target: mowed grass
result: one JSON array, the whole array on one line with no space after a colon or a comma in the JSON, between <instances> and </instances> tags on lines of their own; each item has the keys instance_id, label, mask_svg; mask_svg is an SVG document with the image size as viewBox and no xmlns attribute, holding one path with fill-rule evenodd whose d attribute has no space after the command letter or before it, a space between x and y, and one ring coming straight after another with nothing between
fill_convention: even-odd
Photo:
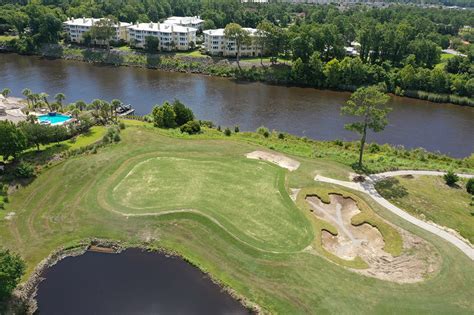
<instances>
[{"instance_id":1,"label":"mowed grass","mask_svg":"<svg viewBox=\"0 0 474 315\"><path fill-rule=\"evenodd\" d=\"M453 229L457 231L472 243L474 243L474 206L470 206L471 196L467 192L465 188L466 180L461 180L458 187L451 187L446 185L442 177L426 176L417 176L414 178L397 177L393 179L389 179L377 185L377 189L382 195L395 204L405 210L419 217Z\"/></svg>"},{"instance_id":2,"label":"mowed grass","mask_svg":"<svg viewBox=\"0 0 474 315\"><path fill-rule=\"evenodd\" d=\"M249 243L257 245L261 248L287 251L302 249L312 240L312 230L304 216L293 204L285 190L284 184L285 172L279 167L263 162L248 159L241 155L217 158L185 158L179 153L173 157L152 157L146 156L142 159L136 159L120 172L114 181L101 184L106 187L110 203L115 210L126 214L161 213L165 211L193 209L210 216L222 224L235 235L239 235ZM223 151L216 146L215 151Z\"/></svg>"},{"instance_id":3,"label":"mowed grass","mask_svg":"<svg viewBox=\"0 0 474 315\"><path fill-rule=\"evenodd\" d=\"M347 167L322 159L298 159L302 162L301 169L291 173L264 162L244 161L243 154L263 148L238 140L179 139L166 136L160 131L136 124L122 131L122 142L99 149L98 153L73 157L46 170L32 183L12 194L5 210L0 210L0 246L9 248L21 254L27 262L28 277L37 264L54 250L93 237L122 241L132 245L146 243L152 247L162 247L176 252L243 296L261 306L264 312L280 314L385 314L390 313L417 314L470 314L473 308L474 267L471 260L455 248L431 234L418 229L376 205L361 194L353 193L365 201L378 215L432 242L443 258L442 267L438 275L422 283L402 285L365 277L340 266L320 256L306 252L302 249L313 241L315 232L308 237L307 227L310 220L300 220L301 210L286 203L288 187L302 188L309 183L314 173L328 169L335 174L347 174ZM113 189L138 163L149 160L149 167L160 174L159 157L187 159L200 169L195 174L203 175L202 184L217 182L219 174L209 175L203 164L228 160L219 169L251 178L239 181L250 186L234 193L238 195L254 190L253 202L262 213L247 211L248 201L233 197L236 205L221 197L220 193L232 194L214 184L215 192L209 192L212 199L208 204L217 203L223 209L231 206L236 210L241 205L239 216L214 209L210 210L201 207L200 212L177 211L155 215L164 209L153 211L148 215L140 209L136 216L124 215L125 205L143 206L138 195L126 201L113 194ZM250 230L246 225L253 215L263 217L265 229L274 229L275 240L268 240L264 231L259 231L260 225ZM172 200L166 201L171 206L186 202L181 196L173 196L173 191L162 190ZM282 196L267 207L265 195L274 193L277 189ZM172 169L165 172L170 177L185 166L167 161ZM12 221L2 219L8 211L17 213ZM149 193L147 200L151 203L161 199ZM178 185L179 180L168 178L169 182ZM338 187L328 186L331 191L338 192ZM151 189L152 185L137 190L143 194L147 187ZM184 175L184 183L193 180ZM257 179L258 185L252 184L250 179ZM274 216L273 211L278 211L281 217ZM192 206L200 205L197 198ZM110 207L111 200L118 205ZM282 183L280 173L285 175ZM144 175L149 171L142 169Z\"/></svg>"}]
</instances>

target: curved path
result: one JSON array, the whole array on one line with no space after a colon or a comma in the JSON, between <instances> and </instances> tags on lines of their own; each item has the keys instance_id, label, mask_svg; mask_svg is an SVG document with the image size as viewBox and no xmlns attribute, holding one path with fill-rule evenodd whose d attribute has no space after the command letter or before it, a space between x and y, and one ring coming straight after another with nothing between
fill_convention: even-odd
<instances>
[{"instance_id":1,"label":"curved path","mask_svg":"<svg viewBox=\"0 0 474 315\"><path fill-rule=\"evenodd\" d=\"M318 175L317 175L314 180L338 185L362 192L370 196L375 201L382 206L398 216L415 225L440 237L449 242L458 248L472 260L474 260L474 248L463 240L435 225L419 219L409 214L403 210L397 207L381 196L376 190L374 184L378 181L390 177L406 175L416 175L437 176L441 176L445 174L445 172L431 171L402 170L404 171L398 171L388 172L370 175L366 181L362 183L351 182L338 180ZM474 178L474 175L468 174L458 174L458 176L465 178Z\"/></svg>"}]
</instances>

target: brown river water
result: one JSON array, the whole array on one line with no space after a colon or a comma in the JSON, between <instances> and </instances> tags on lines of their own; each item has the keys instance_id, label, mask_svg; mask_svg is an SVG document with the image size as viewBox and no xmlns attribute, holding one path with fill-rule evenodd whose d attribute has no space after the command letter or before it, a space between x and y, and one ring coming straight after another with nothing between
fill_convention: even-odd
<instances>
[{"instance_id":1,"label":"brown river water","mask_svg":"<svg viewBox=\"0 0 474 315\"><path fill-rule=\"evenodd\" d=\"M88 101L97 98L109 100L116 98L134 106L139 114L146 114L150 112L153 105L177 98L191 107L199 119L210 120L223 126L240 125L242 130L254 130L262 125L281 131L316 139L329 140L339 139L348 140L357 139L356 135L343 129L349 118L340 115L340 107L348 98L350 93L319 90L310 88L274 86L262 83L239 82L229 79L128 67L101 66L62 60L47 60L36 57L21 56L14 54L0 54L0 88L8 87L13 90L13 95L20 96L22 88L29 88L38 93L45 92L52 96L59 92L65 93L69 102L81 99ZM465 157L474 152L474 108L448 104L439 104L407 98L392 97L389 105L393 110L389 117L390 124L383 132L369 135L369 141L402 145L408 148L422 147L431 151L438 151L456 157Z\"/></svg>"}]
</instances>

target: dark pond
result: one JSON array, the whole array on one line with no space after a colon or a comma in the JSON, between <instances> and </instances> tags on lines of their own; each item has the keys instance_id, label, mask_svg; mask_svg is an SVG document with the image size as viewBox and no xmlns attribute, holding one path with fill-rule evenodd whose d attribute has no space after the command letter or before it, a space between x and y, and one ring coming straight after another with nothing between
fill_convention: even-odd
<instances>
[{"instance_id":1,"label":"dark pond","mask_svg":"<svg viewBox=\"0 0 474 315\"><path fill-rule=\"evenodd\" d=\"M228 294L223 291L198 269L178 258L165 256L164 254L145 252L138 249L130 249L118 254L87 252L82 256L66 258L46 271L43 275L46 279L39 285L37 298L39 310L37 314L48 315L98 314L102 315L137 314L145 315L152 314L249 314L248 310Z\"/></svg>"},{"instance_id":2,"label":"dark pond","mask_svg":"<svg viewBox=\"0 0 474 315\"><path fill-rule=\"evenodd\" d=\"M0 54L0 88L8 87L12 89L14 95L21 96L21 90L27 86L35 92L45 92L51 95L60 92L65 93L69 102L81 99L89 101L95 98L110 100L116 98L133 105L139 114L149 113L154 104L177 98L189 105L200 119L211 120L221 125L240 125L242 130L253 130L262 125L271 128L317 139L332 140L337 139L354 140L356 135L343 129L348 119L340 115L340 106L347 100L349 93L315 90L317 89L275 86L259 83L240 83L228 79L178 73L173 73L137 68L98 66L85 63L60 60L46 60L35 57L20 56L15 54ZM439 151L457 157L469 156L474 150L474 108L447 104L437 104L424 101L405 98L393 97L389 105L393 110L389 118L390 124L384 132L369 135L369 141L403 145L408 148L423 147L431 151Z\"/></svg>"}]
</instances>

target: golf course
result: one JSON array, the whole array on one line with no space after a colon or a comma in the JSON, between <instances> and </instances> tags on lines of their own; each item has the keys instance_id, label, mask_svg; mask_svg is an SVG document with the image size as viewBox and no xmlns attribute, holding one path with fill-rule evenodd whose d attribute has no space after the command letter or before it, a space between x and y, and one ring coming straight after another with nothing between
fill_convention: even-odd
<instances>
[{"instance_id":1,"label":"golf course","mask_svg":"<svg viewBox=\"0 0 474 315\"><path fill-rule=\"evenodd\" d=\"M287 139L275 140L274 150L234 134L228 138L214 130L191 136L156 128L148 123L126 120L120 142L104 145L96 151L72 156L44 167L35 180L11 193L4 210L0 210L0 246L20 254L27 263L26 282L38 264L56 250L72 247L93 238L116 241L131 247L143 246L175 253L198 267L243 300L244 304L263 313L282 314L391 314L473 314L474 262L450 243L404 220L377 204L365 194L335 185L314 181L316 175L346 180L353 171L349 166L326 157L309 157L297 152L278 152ZM383 257L365 256L366 242L351 251L352 260L340 254L342 245L333 240L345 230L350 239L369 231L373 237L368 241L371 251ZM245 155L257 151L269 152L274 158L292 160L298 167L290 170L273 161L250 159ZM334 222L324 220L327 214L334 215ZM397 267L383 263L387 259ZM341 221L335 214L342 212Z\"/></svg>"}]
</instances>

